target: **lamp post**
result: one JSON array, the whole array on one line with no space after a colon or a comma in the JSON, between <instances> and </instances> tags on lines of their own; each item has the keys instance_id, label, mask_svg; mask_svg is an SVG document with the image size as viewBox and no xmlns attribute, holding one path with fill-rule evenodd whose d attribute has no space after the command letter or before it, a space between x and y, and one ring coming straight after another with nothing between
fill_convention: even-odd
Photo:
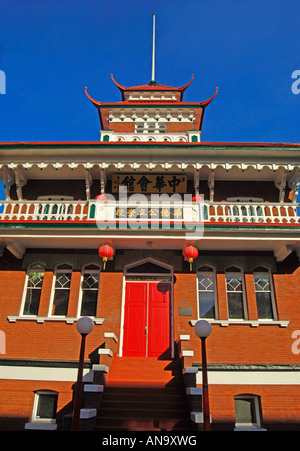
<instances>
[{"instance_id":1,"label":"lamp post","mask_svg":"<svg viewBox=\"0 0 300 451\"><path fill-rule=\"evenodd\" d=\"M209 322L205 320L200 320L196 322L194 328L195 334L201 339L202 355L202 391L203 389L202 398L204 422L204 431L211 431L210 422L209 399L208 391L207 368L206 349L206 345L205 341L207 337L211 334L212 328Z\"/></svg>"},{"instance_id":2,"label":"lamp post","mask_svg":"<svg viewBox=\"0 0 300 451\"><path fill-rule=\"evenodd\" d=\"M76 325L76 329L81 335L81 343L79 360L77 380L75 392L74 403L73 417L72 424L72 431L78 431L79 429L81 404L83 383L83 371L84 361L85 345L86 337L93 329L94 325L92 320L88 317L81 317L78 321Z\"/></svg>"}]
</instances>

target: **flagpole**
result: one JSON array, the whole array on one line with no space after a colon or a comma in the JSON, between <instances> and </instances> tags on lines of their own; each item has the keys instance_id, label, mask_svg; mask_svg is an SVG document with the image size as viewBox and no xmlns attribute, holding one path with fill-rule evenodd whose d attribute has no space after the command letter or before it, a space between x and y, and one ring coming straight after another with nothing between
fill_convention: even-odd
<instances>
[{"instance_id":1,"label":"flagpole","mask_svg":"<svg viewBox=\"0 0 300 451\"><path fill-rule=\"evenodd\" d=\"M151 83L155 83L155 14L153 14L153 40L152 57L152 74Z\"/></svg>"}]
</instances>

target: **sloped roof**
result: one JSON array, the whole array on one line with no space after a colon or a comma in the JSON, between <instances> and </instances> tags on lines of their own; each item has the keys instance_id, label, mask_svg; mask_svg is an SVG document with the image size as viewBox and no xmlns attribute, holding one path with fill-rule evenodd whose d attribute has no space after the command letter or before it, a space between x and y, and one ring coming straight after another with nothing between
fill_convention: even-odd
<instances>
[{"instance_id":1,"label":"sloped roof","mask_svg":"<svg viewBox=\"0 0 300 451\"><path fill-rule=\"evenodd\" d=\"M193 81L194 75L192 75L192 77L190 81L186 84L180 87L173 87L156 83L157 82L151 82L145 85L141 85L129 87L125 87L116 82L113 76L113 74L111 74L112 79L116 86L118 87L121 92L123 97L124 92L133 91L176 91L181 93L181 101L184 92L191 83Z\"/></svg>"}]
</instances>

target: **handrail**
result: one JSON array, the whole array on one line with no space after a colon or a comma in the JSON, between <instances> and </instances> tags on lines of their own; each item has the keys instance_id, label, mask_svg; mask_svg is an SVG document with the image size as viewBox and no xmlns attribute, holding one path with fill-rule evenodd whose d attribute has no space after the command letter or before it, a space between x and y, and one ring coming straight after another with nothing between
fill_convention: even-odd
<instances>
[{"instance_id":1,"label":"handrail","mask_svg":"<svg viewBox=\"0 0 300 451\"><path fill-rule=\"evenodd\" d=\"M79 201L67 200L51 200L47 201L37 200L17 200L0 201L0 220L9 221L98 221L109 221L124 222L138 220L179 223L183 221L191 221L224 223L300 223L300 203L260 202L216 202L204 201L196 202L171 201L150 202L144 201L140 202L126 201L99 201L92 199Z\"/></svg>"}]
</instances>

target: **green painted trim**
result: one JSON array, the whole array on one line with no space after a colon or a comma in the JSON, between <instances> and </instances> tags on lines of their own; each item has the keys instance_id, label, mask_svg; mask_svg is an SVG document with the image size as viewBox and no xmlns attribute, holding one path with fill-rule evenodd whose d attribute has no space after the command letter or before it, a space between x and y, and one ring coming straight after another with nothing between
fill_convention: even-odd
<instances>
[{"instance_id":1,"label":"green painted trim","mask_svg":"<svg viewBox=\"0 0 300 451\"><path fill-rule=\"evenodd\" d=\"M99 229L95 221L90 222L73 223L45 223L47 222L39 223L22 223L18 222L14 223L0 223L0 229L72 229L80 229L109 230L113 231L118 230L132 230L129 224L127 224L127 228L121 227L117 223L115 228L111 228ZM226 224L205 224L203 229L208 231L213 230L221 230L230 231L234 230L241 231L261 231L263 230L267 232L284 231L296 231L300 232L300 224L289 226L282 226L278 225L271 227L267 224L263 225L245 225L247 224L240 225L234 224L230 225ZM183 227L180 229L176 228L175 225L171 224L169 229L163 228L163 224L159 224L159 228L145 228L133 229L136 230L146 230L148 229L153 231L160 230L174 230L179 232L186 230L192 232L193 230Z\"/></svg>"},{"instance_id":2,"label":"green painted trim","mask_svg":"<svg viewBox=\"0 0 300 451\"><path fill-rule=\"evenodd\" d=\"M256 150L279 151L277 152L286 151L300 151L299 145L295 147L293 145L289 146L277 146L260 144L247 144L243 145L242 143L234 144L223 144L221 143L211 144L187 142L182 143L180 142L166 144L165 142L152 142L148 144L135 142L134 143L130 142L115 142L103 143L101 140L93 143L73 143L69 142L53 143L54 144L49 143L45 144L41 143L17 143L14 145L8 145L0 142L0 150L39 149L58 149L62 148L75 149L81 148L82 149L97 149L124 148L125 151L128 147L135 148L149 149L154 148L162 148L165 150L171 150L175 148L180 148L183 150L186 148L192 148L195 150L199 150L203 151L208 150ZM192 130L196 132L200 130Z\"/></svg>"},{"instance_id":3,"label":"green painted trim","mask_svg":"<svg viewBox=\"0 0 300 451\"><path fill-rule=\"evenodd\" d=\"M14 359L0 358L0 366L11 366L34 367L40 367L61 368L78 368L78 361L57 360L31 359ZM84 364L84 368L92 369L92 363L87 361Z\"/></svg>"}]
</instances>

